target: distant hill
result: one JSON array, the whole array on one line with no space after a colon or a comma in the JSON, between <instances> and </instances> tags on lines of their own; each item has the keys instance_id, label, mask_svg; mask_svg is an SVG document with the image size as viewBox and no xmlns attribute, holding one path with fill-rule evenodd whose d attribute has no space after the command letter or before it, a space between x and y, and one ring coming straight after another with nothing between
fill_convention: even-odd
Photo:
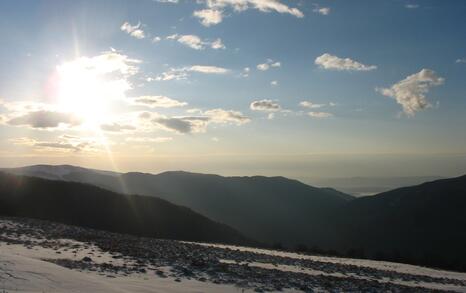
<instances>
[{"instance_id":1,"label":"distant hill","mask_svg":"<svg viewBox=\"0 0 466 293\"><path fill-rule=\"evenodd\" d=\"M368 195L372 195L383 192L402 187L417 185L422 183L446 178L438 176L407 176L405 177L359 177L325 178L301 178L302 182L316 186L330 186L341 191L358 197Z\"/></svg>"},{"instance_id":2,"label":"distant hill","mask_svg":"<svg viewBox=\"0 0 466 293\"><path fill-rule=\"evenodd\" d=\"M316 188L297 181L281 177L265 177L261 176L245 177L224 177L216 175L201 174L178 171L161 173L156 175L151 174L134 172L121 174L99 171L71 166L53 166L41 165L6 170L13 173L50 178L87 183L118 192L129 194L138 194L158 197L179 205L185 206L216 221L229 225L248 237L267 243L280 243L294 246L301 243L312 245L325 245L337 236L328 228L327 215L334 215L335 210L354 198L330 188Z\"/></svg>"},{"instance_id":3,"label":"distant hill","mask_svg":"<svg viewBox=\"0 0 466 293\"><path fill-rule=\"evenodd\" d=\"M187 208L175 205L159 198L144 196L119 194L87 184L43 179L7 174L0 172L0 215L26 217L56 221L63 223L135 235L192 241L218 242L247 245L255 243L228 226L217 223Z\"/></svg>"},{"instance_id":4,"label":"distant hill","mask_svg":"<svg viewBox=\"0 0 466 293\"><path fill-rule=\"evenodd\" d=\"M466 176L439 180L415 186L396 189L376 195L360 198L347 203L332 220L337 219L336 228L340 237L337 247L347 249L352 248L364 250L366 254L372 258L376 258L449 268L466 271Z\"/></svg>"}]
</instances>

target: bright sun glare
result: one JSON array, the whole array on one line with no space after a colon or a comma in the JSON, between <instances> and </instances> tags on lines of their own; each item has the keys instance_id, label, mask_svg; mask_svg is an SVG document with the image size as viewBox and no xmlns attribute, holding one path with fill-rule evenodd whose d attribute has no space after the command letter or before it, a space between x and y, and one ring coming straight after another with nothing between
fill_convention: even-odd
<instances>
[{"instance_id":1,"label":"bright sun glare","mask_svg":"<svg viewBox=\"0 0 466 293\"><path fill-rule=\"evenodd\" d=\"M127 80L123 75L123 71L118 59L112 58L110 53L106 58L93 58L81 57L73 61L67 62L57 66L58 81L57 90L57 102L59 107L63 110L78 116L83 121L83 125L92 128L97 127L112 115L112 102L120 99L125 98L125 91L129 89L130 85Z\"/></svg>"}]
</instances>

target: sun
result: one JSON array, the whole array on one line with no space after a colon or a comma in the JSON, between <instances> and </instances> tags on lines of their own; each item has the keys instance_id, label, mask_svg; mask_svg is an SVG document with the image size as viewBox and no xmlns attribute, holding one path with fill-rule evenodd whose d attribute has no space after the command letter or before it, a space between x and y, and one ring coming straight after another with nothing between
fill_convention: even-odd
<instances>
[{"instance_id":1,"label":"sun","mask_svg":"<svg viewBox=\"0 0 466 293\"><path fill-rule=\"evenodd\" d=\"M80 57L75 60L61 64L56 68L57 80L56 96L59 108L68 113L71 113L79 117L83 122L83 126L87 127L96 128L114 114L112 110L115 102L125 98L125 91L129 89L130 85L125 76L122 75L118 66L112 58L94 58Z\"/></svg>"}]
</instances>

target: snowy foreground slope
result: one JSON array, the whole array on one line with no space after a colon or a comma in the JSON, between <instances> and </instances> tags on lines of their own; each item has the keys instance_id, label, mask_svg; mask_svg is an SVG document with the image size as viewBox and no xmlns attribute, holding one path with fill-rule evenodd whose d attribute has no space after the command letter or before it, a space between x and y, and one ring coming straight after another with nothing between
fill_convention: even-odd
<instances>
[{"instance_id":1,"label":"snowy foreground slope","mask_svg":"<svg viewBox=\"0 0 466 293\"><path fill-rule=\"evenodd\" d=\"M0 292L260 292L271 291L294 292L325 292L329 291L344 292L416 292L443 291L466 292L466 274L386 262L301 255L276 251L219 245L192 243L136 237L35 220L3 217L0 221Z\"/></svg>"}]
</instances>

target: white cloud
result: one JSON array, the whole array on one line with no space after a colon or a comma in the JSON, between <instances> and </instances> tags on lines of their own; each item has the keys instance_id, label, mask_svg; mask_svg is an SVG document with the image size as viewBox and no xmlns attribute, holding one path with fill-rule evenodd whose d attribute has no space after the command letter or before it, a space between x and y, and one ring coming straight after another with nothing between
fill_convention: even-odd
<instances>
[{"instance_id":1,"label":"white cloud","mask_svg":"<svg viewBox=\"0 0 466 293\"><path fill-rule=\"evenodd\" d=\"M205 9L201 10L198 10L193 12L193 16L194 16L200 19L202 24L203 25L207 27L221 23L223 19L223 13L221 10L213 9Z\"/></svg>"},{"instance_id":2,"label":"white cloud","mask_svg":"<svg viewBox=\"0 0 466 293\"><path fill-rule=\"evenodd\" d=\"M255 111L274 112L279 111L281 110L281 106L277 103L271 100L267 99L262 99L264 100L253 101L250 105L250 109Z\"/></svg>"},{"instance_id":3,"label":"white cloud","mask_svg":"<svg viewBox=\"0 0 466 293\"><path fill-rule=\"evenodd\" d=\"M152 39L152 43L156 43L161 41L161 38L158 36L157 36Z\"/></svg>"},{"instance_id":4,"label":"white cloud","mask_svg":"<svg viewBox=\"0 0 466 293\"><path fill-rule=\"evenodd\" d=\"M258 70L265 71L269 69L270 67L270 65L266 63L262 63L264 64L258 64L257 67Z\"/></svg>"},{"instance_id":5,"label":"white cloud","mask_svg":"<svg viewBox=\"0 0 466 293\"><path fill-rule=\"evenodd\" d=\"M298 104L303 107L312 109L319 108L326 106L326 104L316 104L309 101L303 101Z\"/></svg>"},{"instance_id":6,"label":"white cloud","mask_svg":"<svg viewBox=\"0 0 466 293\"><path fill-rule=\"evenodd\" d=\"M171 34L173 35L169 35L165 38L168 40L175 40L180 36L177 34Z\"/></svg>"},{"instance_id":7,"label":"white cloud","mask_svg":"<svg viewBox=\"0 0 466 293\"><path fill-rule=\"evenodd\" d=\"M160 3L171 3L175 4L179 2L179 0L153 0Z\"/></svg>"},{"instance_id":8,"label":"white cloud","mask_svg":"<svg viewBox=\"0 0 466 293\"><path fill-rule=\"evenodd\" d=\"M120 28L123 31L127 33L131 36L138 39L142 39L145 38L145 34L143 30L141 28L142 24L140 22L136 25L134 26L132 25L128 22L124 22Z\"/></svg>"},{"instance_id":9,"label":"white cloud","mask_svg":"<svg viewBox=\"0 0 466 293\"><path fill-rule=\"evenodd\" d=\"M328 118L333 116L333 114L326 112L309 112L308 115L313 118Z\"/></svg>"},{"instance_id":10,"label":"white cloud","mask_svg":"<svg viewBox=\"0 0 466 293\"><path fill-rule=\"evenodd\" d=\"M178 41L179 42L191 48L198 50L204 49L204 44L203 42L198 36L194 35L181 35L183 36L179 36Z\"/></svg>"},{"instance_id":11,"label":"white cloud","mask_svg":"<svg viewBox=\"0 0 466 293\"><path fill-rule=\"evenodd\" d=\"M455 61L457 63L466 63L466 58L460 58Z\"/></svg>"},{"instance_id":12,"label":"white cloud","mask_svg":"<svg viewBox=\"0 0 466 293\"><path fill-rule=\"evenodd\" d=\"M223 9L227 7L232 7L235 11L240 12L251 8L256 9L262 12L275 12L289 14L299 18L303 17L304 15L300 10L296 8L292 8L278 0L204 0L207 7L211 9Z\"/></svg>"},{"instance_id":13,"label":"white cloud","mask_svg":"<svg viewBox=\"0 0 466 293\"><path fill-rule=\"evenodd\" d=\"M425 95L429 92L430 88L434 86L438 86L444 84L444 78L440 77L433 71L429 69L423 69L419 72L411 75L388 88L377 88L375 90L385 96L392 97L402 106L403 110L407 115L412 116L418 111L419 111L432 106L427 100Z\"/></svg>"},{"instance_id":14,"label":"white cloud","mask_svg":"<svg viewBox=\"0 0 466 293\"><path fill-rule=\"evenodd\" d=\"M324 69L331 70L335 70L344 71L342 70L351 71L367 71L374 70L378 67L374 65L365 65L349 58L342 58L326 53L315 59L315 64Z\"/></svg>"},{"instance_id":15,"label":"white cloud","mask_svg":"<svg viewBox=\"0 0 466 293\"><path fill-rule=\"evenodd\" d=\"M221 39L219 38L218 38L210 44L211 48L214 49L224 49L226 48Z\"/></svg>"},{"instance_id":16,"label":"white cloud","mask_svg":"<svg viewBox=\"0 0 466 293\"><path fill-rule=\"evenodd\" d=\"M277 62L271 59L267 59L267 61L265 63L259 64L255 67L259 70L262 71L266 71L272 67L279 68L277 67L281 67L281 62Z\"/></svg>"},{"instance_id":17,"label":"white cloud","mask_svg":"<svg viewBox=\"0 0 466 293\"><path fill-rule=\"evenodd\" d=\"M164 96L139 96L139 97L131 99L130 100L131 102L135 104L147 106L153 108L165 108L182 107L187 105L187 103L185 102L181 102L177 100Z\"/></svg>"},{"instance_id":18,"label":"white cloud","mask_svg":"<svg viewBox=\"0 0 466 293\"><path fill-rule=\"evenodd\" d=\"M186 110L186 112L191 114L198 113L202 113L202 110L198 108L193 108Z\"/></svg>"},{"instance_id":19,"label":"white cloud","mask_svg":"<svg viewBox=\"0 0 466 293\"><path fill-rule=\"evenodd\" d=\"M169 71L165 72L162 73L155 78L155 80L160 81L180 80L186 79L188 77L188 73L185 71L184 71L177 69L170 69Z\"/></svg>"},{"instance_id":20,"label":"white cloud","mask_svg":"<svg viewBox=\"0 0 466 293\"><path fill-rule=\"evenodd\" d=\"M278 81L275 80L270 82L271 86L277 86L278 85Z\"/></svg>"},{"instance_id":21,"label":"white cloud","mask_svg":"<svg viewBox=\"0 0 466 293\"><path fill-rule=\"evenodd\" d=\"M198 50L202 50L206 48L207 47L209 47L216 50L220 49L224 49L226 48L221 39L219 38L213 41L203 40L198 36L196 35L182 35L175 34L165 37L170 40L176 40L180 43L193 49Z\"/></svg>"},{"instance_id":22,"label":"white cloud","mask_svg":"<svg viewBox=\"0 0 466 293\"><path fill-rule=\"evenodd\" d=\"M406 3L405 8L411 9L415 9L420 7L419 6L418 4L407 4Z\"/></svg>"}]
</instances>

